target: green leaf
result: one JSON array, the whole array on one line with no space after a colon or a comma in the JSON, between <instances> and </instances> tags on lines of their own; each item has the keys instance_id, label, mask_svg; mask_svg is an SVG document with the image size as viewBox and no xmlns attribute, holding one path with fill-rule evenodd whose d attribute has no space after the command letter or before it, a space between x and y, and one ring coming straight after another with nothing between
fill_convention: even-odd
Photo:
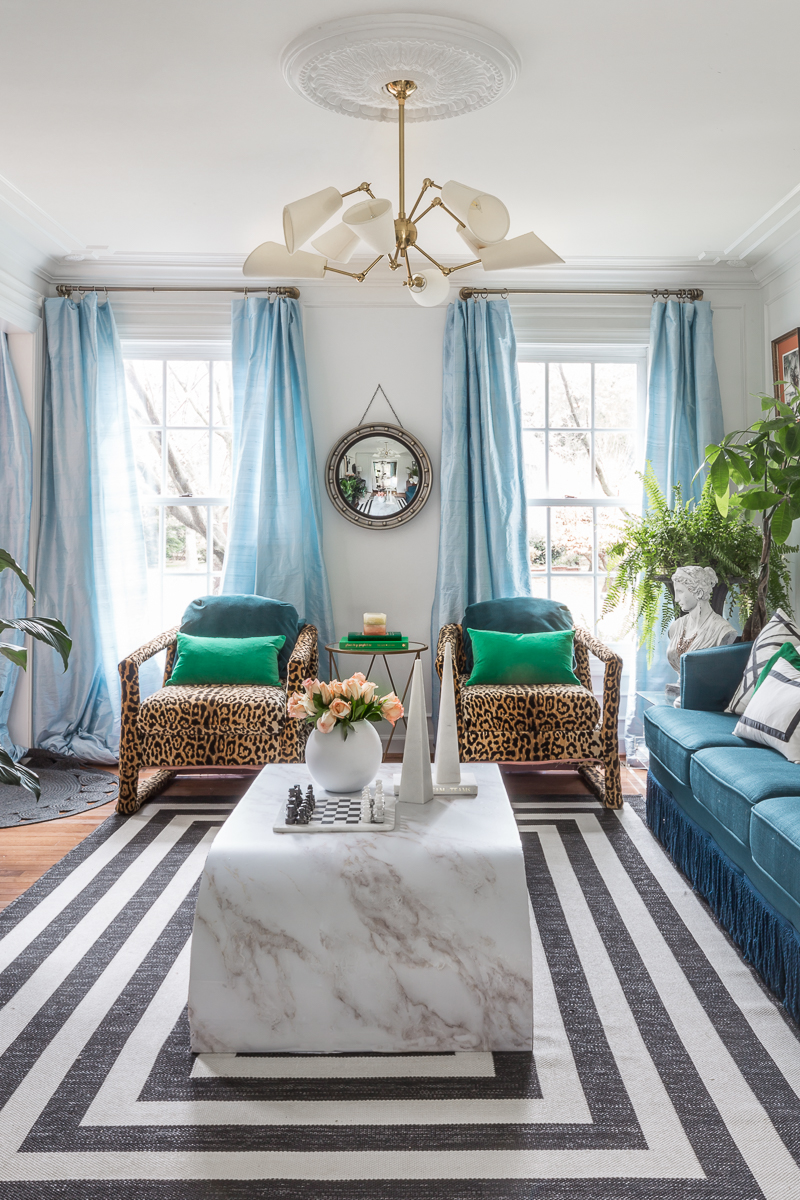
<instances>
[{"instance_id":1,"label":"green leaf","mask_svg":"<svg viewBox=\"0 0 800 1200\"><path fill-rule=\"evenodd\" d=\"M72 641L65 627L59 620L52 618L20 618L16 619L0 619L0 631L12 628L18 629L55 649L61 656L66 672L70 652L72 647Z\"/></svg>"},{"instance_id":2,"label":"green leaf","mask_svg":"<svg viewBox=\"0 0 800 1200\"><path fill-rule=\"evenodd\" d=\"M742 455L736 451L728 449L728 460L731 468L738 476L737 482L744 484L748 484L752 482L752 476L751 471L746 461Z\"/></svg>"},{"instance_id":3,"label":"green leaf","mask_svg":"<svg viewBox=\"0 0 800 1200\"><path fill-rule=\"evenodd\" d=\"M789 504L783 503L778 507L773 515L771 523L771 529L773 540L780 544L785 543L788 538L791 531L793 522Z\"/></svg>"},{"instance_id":4,"label":"green leaf","mask_svg":"<svg viewBox=\"0 0 800 1200\"><path fill-rule=\"evenodd\" d=\"M777 503L779 498L774 493L759 489L752 489L754 490L743 492L738 494L738 503L741 508L749 510L762 510L770 508Z\"/></svg>"},{"instance_id":5,"label":"green leaf","mask_svg":"<svg viewBox=\"0 0 800 1200\"><path fill-rule=\"evenodd\" d=\"M7 551L0 549L0 571L7 569L12 570L18 577L30 594L35 598L35 591L28 577L19 565Z\"/></svg>"},{"instance_id":6,"label":"green leaf","mask_svg":"<svg viewBox=\"0 0 800 1200\"><path fill-rule=\"evenodd\" d=\"M23 786L35 795L38 801L41 795L39 780L35 773L15 762L6 751L0 748L0 783L15 786Z\"/></svg>"},{"instance_id":7,"label":"green leaf","mask_svg":"<svg viewBox=\"0 0 800 1200\"><path fill-rule=\"evenodd\" d=\"M13 643L4 642L0 642L0 654L24 670L27 670L27 650Z\"/></svg>"},{"instance_id":8,"label":"green leaf","mask_svg":"<svg viewBox=\"0 0 800 1200\"><path fill-rule=\"evenodd\" d=\"M705 457L708 463L710 464L714 462L720 453L720 446L711 444L705 448Z\"/></svg>"},{"instance_id":9,"label":"green leaf","mask_svg":"<svg viewBox=\"0 0 800 1200\"><path fill-rule=\"evenodd\" d=\"M726 454L720 453L711 466L709 473L712 485L717 496L722 496L728 492L729 484L729 467Z\"/></svg>"},{"instance_id":10,"label":"green leaf","mask_svg":"<svg viewBox=\"0 0 800 1200\"><path fill-rule=\"evenodd\" d=\"M765 396L761 396L761 407L762 411L766 411L774 407L775 407L775 399Z\"/></svg>"},{"instance_id":11,"label":"green leaf","mask_svg":"<svg viewBox=\"0 0 800 1200\"><path fill-rule=\"evenodd\" d=\"M796 420L796 413L789 405L779 400L774 402L774 406L778 413L787 418L793 422Z\"/></svg>"}]
</instances>

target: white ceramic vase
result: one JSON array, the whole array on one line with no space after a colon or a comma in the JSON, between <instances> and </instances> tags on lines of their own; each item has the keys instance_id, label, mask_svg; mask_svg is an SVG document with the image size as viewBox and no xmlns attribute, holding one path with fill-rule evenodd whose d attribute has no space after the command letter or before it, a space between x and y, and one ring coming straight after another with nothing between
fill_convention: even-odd
<instances>
[{"instance_id":1,"label":"white ceramic vase","mask_svg":"<svg viewBox=\"0 0 800 1200\"><path fill-rule=\"evenodd\" d=\"M374 780L382 759L382 744L374 724L362 719L350 728L346 741L342 735L342 727L338 723L330 733L326 734L314 729L307 742L305 752L305 761L314 782L328 792L336 794L340 793L359 792Z\"/></svg>"}]
</instances>

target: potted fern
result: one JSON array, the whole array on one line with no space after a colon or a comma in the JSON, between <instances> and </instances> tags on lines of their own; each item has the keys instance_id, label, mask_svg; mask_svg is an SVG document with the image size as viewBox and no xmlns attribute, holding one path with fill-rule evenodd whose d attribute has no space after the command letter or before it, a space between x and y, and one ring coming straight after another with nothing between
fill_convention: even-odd
<instances>
[{"instance_id":1,"label":"potted fern","mask_svg":"<svg viewBox=\"0 0 800 1200\"><path fill-rule=\"evenodd\" d=\"M608 613L632 596L633 602L632 623L641 620L641 641L651 662L658 638L681 612L674 601L671 578L677 567L691 563L714 568L719 580L712 599L713 610L722 614L727 602L728 616L737 608L742 620L746 620L757 605L762 548L762 535L743 510L720 512L711 480L706 481L700 499L683 501L680 486L675 486L675 504L671 509L649 463L642 478L648 507L643 515L625 512L617 542L609 548L609 582L603 613ZM780 607L791 612L789 597L790 578L787 556L797 548L773 543L770 552L769 603L773 609Z\"/></svg>"},{"instance_id":2,"label":"potted fern","mask_svg":"<svg viewBox=\"0 0 800 1200\"><path fill-rule=\"evenodd\" d=\"M64 625L55 618L0 618L0 634L7 629L17 629L52 647L60 654L66 671L72 642ZM0 783L25 787L39 798L40 794L39 780L35 773L16 763L4 749L0 746ZM7 569L14 572L35 601L35 591L25 572L7 551L0 549L0 572ZM27 648L9 642L0 641L0 655L23 669L27 670Z\"/></svg>"}]
</instances>

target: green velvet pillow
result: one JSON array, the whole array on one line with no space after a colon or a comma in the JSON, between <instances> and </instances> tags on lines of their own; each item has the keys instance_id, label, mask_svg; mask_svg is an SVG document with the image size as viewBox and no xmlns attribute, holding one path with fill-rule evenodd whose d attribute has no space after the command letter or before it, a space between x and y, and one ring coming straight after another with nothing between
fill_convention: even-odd
<instances>
[{"instance_id":1,"label":"green velvet pillow","mask_svg":"<svg viewBox=\"0 0 800 1200\"><path fill-rule=\"evenodd\" d=\"M469 629L473 654L473 668L467 684L522 685L557 684L582 685L572 670L574 629L539 633L517 634Z\"/></svg>"},{"instance_id":2,"label":"green velvet pillow","mask_svg":"<svg viewBox=\"0 0 800 1200\"><path fill-rule=\"evenodd\" d=\"M284 635L243 638L200 637L178 632L177 638L178 649L176 661L166 686L216 684L249 684L279 686L278 655L286 640Z\"/></svg>"},{"instance_id":3,"label":"green velvet pillow","mask_svg":"<svg viewBox=\"0 0 800 1200\"><path fill-rule=\"evenodd\" d=\"M760 673L753 692L755 693L767 676L772 668L779 659L784 659L792 666L800 671L800 655L796 646L790 642L785 642L768 661L763 669Z\"/></svg>"}]
</instances>

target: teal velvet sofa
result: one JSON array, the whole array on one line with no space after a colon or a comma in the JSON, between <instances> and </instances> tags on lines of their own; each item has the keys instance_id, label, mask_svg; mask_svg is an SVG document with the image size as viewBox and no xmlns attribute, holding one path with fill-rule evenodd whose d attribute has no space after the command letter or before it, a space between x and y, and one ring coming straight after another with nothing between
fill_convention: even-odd
<instances>
[{"instance_id":1,"label":"teal velvet sofa","mask_svg":"<svg viewBox=\"0 0 800 1200\"><path fill-rule=\"evenodd\" d=\"M777 994L796 1021L800 1022L800 764L789 763L781 754L733 735L738 718L724 712L747 663L751 643L686 653L682 658L681 707L653 706L644 714L645 736L650 753L647 793L647 820L649 827L770 987Z\"/></svg>"}]
</instances>

